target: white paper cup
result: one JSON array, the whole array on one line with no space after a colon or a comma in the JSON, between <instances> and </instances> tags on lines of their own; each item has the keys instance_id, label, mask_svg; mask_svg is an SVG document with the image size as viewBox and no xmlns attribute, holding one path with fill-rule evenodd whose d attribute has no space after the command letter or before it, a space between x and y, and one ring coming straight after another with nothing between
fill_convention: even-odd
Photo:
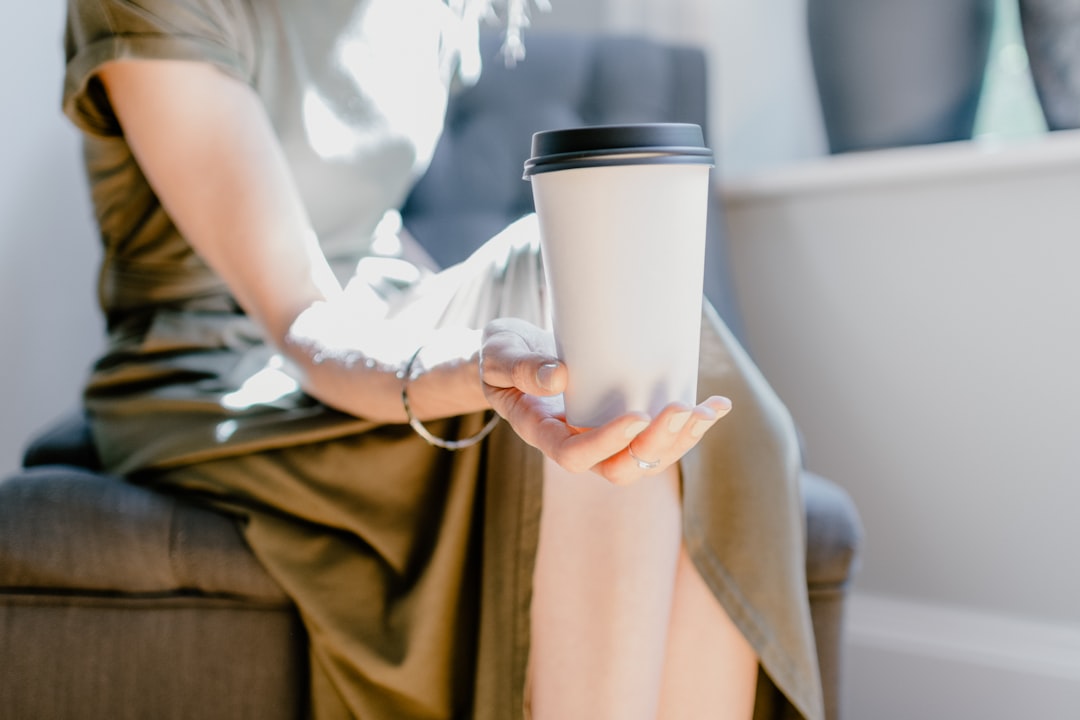
<instances>
[{"instance_id":1,"label":"white paper cup","mask_svg":"<svg viewBox=\"0 0 1080 720\"><path fill-rule=\"evenodd\" d=\"M568 366L569 380L565 395L567 422L578 427L595 427L629 411L643 411L654 417L669 402L696 403L697 377L711 151L705 147L700 126L684 124L651 124L577 128L540 132L533 136L532 157L525 163L525 177L531 181L552 305L554 330L559 358Z\"/></svg>"}]
</instances>

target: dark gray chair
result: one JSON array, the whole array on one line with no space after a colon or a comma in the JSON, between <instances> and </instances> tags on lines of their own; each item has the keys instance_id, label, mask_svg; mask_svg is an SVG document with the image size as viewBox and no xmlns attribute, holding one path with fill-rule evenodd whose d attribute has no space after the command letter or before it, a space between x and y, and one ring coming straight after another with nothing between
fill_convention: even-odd
<instances>
[{"instance_id":1,"label":"dark gray chair","mask_svg":"<svg viewBox=\"0 0 1080 720\"><path fill-rule=\"evenodd\" d=\"M304 716L307 674L304 632L287 597L260 567L244 543L232 518L102 473L83 417L76 414L39 436L25 452L24 470L0 482L0 719L15 718L295 720ZM402 212L408 226L441 264L453 262L510 220L531 209L530 188L519 177L532 131L558 126L643 121L688 121L705 125L705 64L702 52L633 38L529 34L527 60L512 71L491 59L480 84L454 97L449 110L447 130L428 174L419 182ZM807 512L809 594L829 716L837 717L844 599L853 569L860 532L857 514L848 496L834 484L806 472L801 479ZM710 229L708 293L737 333L741 331L725 271L721 209L715 206ZM791 717L792 710L764 676L759 685L759 718ZM488 39L484 58L495 58L495 45Z\"/></svg>"}]
</instances>

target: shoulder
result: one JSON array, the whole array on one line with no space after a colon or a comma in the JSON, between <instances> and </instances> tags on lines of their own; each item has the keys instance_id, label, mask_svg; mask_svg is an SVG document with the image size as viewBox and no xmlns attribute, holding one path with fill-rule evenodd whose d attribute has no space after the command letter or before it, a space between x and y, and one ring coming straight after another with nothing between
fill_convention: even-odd
<instances>
[{"instance_id":1,"label":"shoulder","mask_svg":"<svg viewBox=\"0 0 1080 720\"><path fill-rule=\"evenodd\" d=\"M252 20L249 3L239 0L67 0L67 21L68 41L77 43L108 35L190 35L229 43L236 34L250 27Z\"/></svg>"},{"instance_id":2,"label":"shoulder","mask_svg":"<svg viewBox=\"0 0 1080 720\"><path fill-rule=\"evenodd\" d=\"M206 62L243 81L251 83L256 71L257 33L250 3L245 0L68 0L64 42L66 64L63 97L63 110L81 128L95 134L114 135L118 129L100 89L95 87L95 77L104 64L116 59L181 60Z\"/></svg>"}]
</instances>

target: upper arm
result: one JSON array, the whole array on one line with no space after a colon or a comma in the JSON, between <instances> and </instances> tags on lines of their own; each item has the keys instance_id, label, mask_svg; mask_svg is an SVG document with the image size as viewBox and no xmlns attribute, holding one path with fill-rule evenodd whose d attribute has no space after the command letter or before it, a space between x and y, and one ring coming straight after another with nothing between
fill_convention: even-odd
<instances>
[{"instance_id":1,"label":"upper arm","mask_svg":"<svg viewBox=\"0 0 1080 720\"><path fill-rule=\"evenodd\" d=\"M105 64L98 73L125 137L139 165L178 230L200 256L222 277L240 304L279 341L300 310L338 290L322 254L272 126L254 90L206 63L165 60L120 60Z\"/></svg>"}]
</instances>

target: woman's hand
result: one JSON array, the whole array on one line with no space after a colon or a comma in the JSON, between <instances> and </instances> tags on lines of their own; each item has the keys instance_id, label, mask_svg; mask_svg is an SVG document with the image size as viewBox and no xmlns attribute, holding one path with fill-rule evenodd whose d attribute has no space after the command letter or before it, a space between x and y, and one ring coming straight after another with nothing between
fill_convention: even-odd
<instances>
[{"instance_id":1,"label":"woman's hand","mask_svg":"<svg viewBox=\"0 0 1080 720\"><path fill-rule=\"evenodd\" d=\"M628 413L597 428L583 429L566 424L562 393L566 386L568 370L556 359L552 335L529 323L514 319L499 319L488 324L483 333L480 368L485 395L492 406L522 438L564 468L573 472L593 471L615 484L628 484L648 475L661 473L677 461L696 444L708 429L731 409L731 401L715 395L693 408L677 403L666 406L654 419L641 412Z\"/></svg>"}]
</instances>

